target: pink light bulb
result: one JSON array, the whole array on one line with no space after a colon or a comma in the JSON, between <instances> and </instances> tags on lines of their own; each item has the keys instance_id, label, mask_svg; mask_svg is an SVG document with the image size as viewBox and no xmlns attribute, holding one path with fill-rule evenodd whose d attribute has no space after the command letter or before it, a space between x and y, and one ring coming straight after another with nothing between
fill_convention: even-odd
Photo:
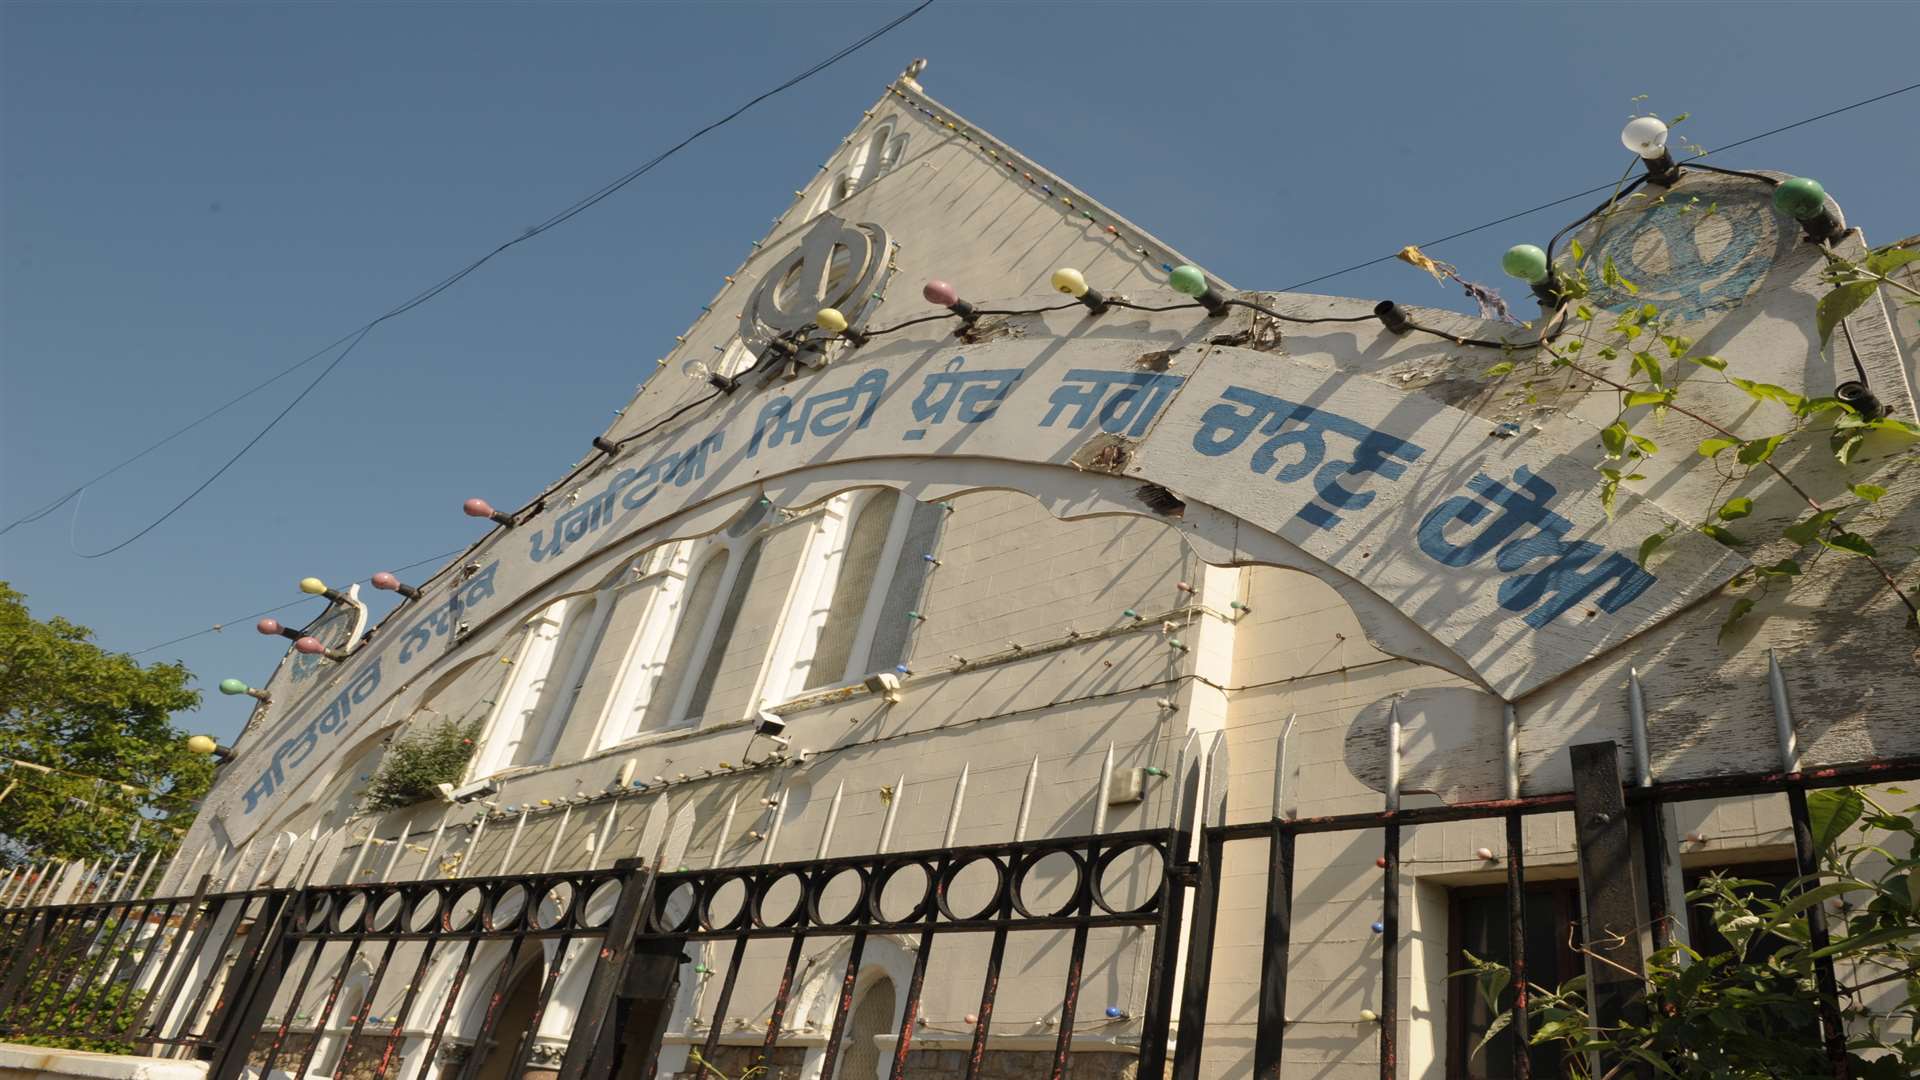
<instances>
[{"instance_id":1,"label":"pink light bulb","mask_svg":"<svg viewBox=\"0 0 1920 1080\"><path fill-rule=\"evenodd\" d=\"M256 625L256 629L260 634L272 636L280 634L282 626L277 620L270 618L263 618Z\"/></svg>"},{"instance_id":2,"label":"pink light bulb","mask_svg":"<svg viewBox=\"0 0 1920 1080\"><path fill-rule=\"evenodd\" d=\"M945 307L949 307L959 302L959 295L953 286L946 282L939 280L930 280L923 288L923 297L930 303Z\"/></svg>"},{"instance_id":3,"label":"pink light bulb","mask_svg":"<svg viewBox=\"0 0 1920 1080\"><path fill-rule=\"evenodd\" d=\"M312 655L323 653L326 647L319 639L309 636L297 639L294 644L295 650L303 654Z\"/></svg>"},{"instance_id":4,"label":"pink light bulb","mask_svg":"<svg viewBox=\"0 0 1920 1080\"><path fill-rule=\"evenodd\" d=\"M397 590L400 583L397 577L389 572L378 572L372 576L371 583L376 588L389 591Z\"/></svg>"},{"instance_id":5,"label":"pink light bulb","mask_svg":"<svg viewBox=\"0 0 1920 1080\"><path fill-rule=\"evenodd\" d=\"M463 503L463 511L468 516L478 518L489 518L495 513L494 509L486 500L478 498L470 498Z\"/></svg>"},{"instance_id":6,"label":"pink light bulb","mask_svg":"<svg viewBox=\"0 0 1920 1080\"><path fill-rule=\"evenodd\" d=\"M978 1023L978 1016L975 1014L966 1014L963 1019L966 1024L975 1025Z\"/></svg>"}]
</instances>

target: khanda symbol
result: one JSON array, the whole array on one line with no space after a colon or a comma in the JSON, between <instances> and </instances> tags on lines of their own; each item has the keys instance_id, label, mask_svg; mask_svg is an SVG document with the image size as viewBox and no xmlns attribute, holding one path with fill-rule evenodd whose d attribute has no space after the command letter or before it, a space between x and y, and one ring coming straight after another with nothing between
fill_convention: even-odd
<instances>
[{"instance_id":1,"label":"khanda symbol","mask_svg":"<svg viewBox=\"0 0 1920 1080\"><path fill-rule=\"evenodd\" d=\"M889 267L890 241L884 229L873 223L851 224L829 213L818 216L798 245L769 268L746 304L741 335L751 341L764 342L811 324L820 308L833 307L853 318L882 283Z\"/></svg>"}]
</instances>

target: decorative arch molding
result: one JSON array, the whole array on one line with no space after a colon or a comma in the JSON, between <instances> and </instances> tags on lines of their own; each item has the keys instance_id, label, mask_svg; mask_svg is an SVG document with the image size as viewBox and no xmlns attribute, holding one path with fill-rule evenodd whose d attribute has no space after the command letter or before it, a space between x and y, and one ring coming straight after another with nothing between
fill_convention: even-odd
<instances>
[{"instance_id":1,"label":"decorative arch molding","mask_svg":"<svg viewBox=\"0 0 1920 1080\"><path fill-rule=\"evenodd\" d=\"M1708 771L1769 766L1772 754L1761 654L1765 646L1871 644L1859 613L1892 603L1867 575L1827 571L1795 589L1796 600L1823 604L1782 613L1728 658L1712 642L1721 614L1700 604L1750 563L1690 527L1721 481L1685 464L1694 429L1669 416L1638 425L1672 450L1638 465L1648 475L1607 517L1592 493L1601 452L1594 435L1617 410L1582 386L1542 391L1523 409L1502 390L1496 363L1529 363L1526 354L1389 331L1374 321L1293 327L1240 308L1210 320L1193 311L1062 311L1006 318L975 330L980 342L955 343L943 321L877 340L812 374L728 396L674 430L637 440L575 479L575 494L511 528L495 531L310 694L275 683L285 719L208 802L236 839L272 822L304 785L294 759L322 734L336 745L408 708L413 684L445 662L495 648L532 611L600 579L614 562L657 544L714 533L761 497L801 507L861 486L887 485L927 500L993 487L1028 492L1063 519L1121 513L1173 523L1208 563L1286 566L1327 580L1355 610L1376 648L1454 674L1493 700L1519 706L1522 763L1561 752L1571 735L1626 730L1623 647L1670 664L1684 687L1666 711L1674 722L1739 727L1742 737L1719 747ZM1756 275L1744 304L1689 325L1697 340L1740 358L1747 378L1806 387L1820 257L1804 244ZM1911 415L1912 397L1888 337L1861 357L1884 401ZM1891 475L1874 542L1914 539L1913 480ZM1516 328L1437 311L1403 309L1422 325L1467 338L1525 341ZM1755 522L1782 525L1805 508L1783 485L1751 480ZM1729 385L1689 387L1695 408L1736 426L1754 403ZM1370 310L1356 301L1282 295L1261 300L1293 317L1352 316ZM1844 473L1816 451L1791 463L1803 482L1824 490L1845 486ZM1904 671L1880 690L1889 702L1920 703L1920 682ZM1633 558L1640 538L1673 532L1650 571ZM1879 733L1858 724L1834 749L1854 756ZM1048 307L1052 296L1007 300L1008 307ZM1178 302L1172 294L1137 298L1152 305Z\"/></svg>"}]
</instances>

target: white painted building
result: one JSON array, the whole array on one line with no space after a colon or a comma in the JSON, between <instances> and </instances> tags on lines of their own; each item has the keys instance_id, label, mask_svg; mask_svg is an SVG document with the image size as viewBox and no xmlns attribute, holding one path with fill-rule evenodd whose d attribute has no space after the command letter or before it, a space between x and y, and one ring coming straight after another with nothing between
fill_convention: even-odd
<instances>
[{"instance_id":1,"label":"white painted building","mask_svg":"<svg viewBox=\"0 0 1920 1080\"><path fill-rule=\"evenodd\" d=\"M1760 559L1690 530L1715 480L1684 468L1699 435L1681 417L1637 414L1633 431L1661 443L1609 523L1591 479L1615 401L1520 350L1510 374L1488 373L1501 351L1384 327L1372 300L1249 293L1288 322L1246 308L1092 311L1049 288L1056 268L1077 267L1099 292L1149 308L1183 304L1167 274L1189 258L902 81L871 108L740 267L715 269L716 296L602 439L546 493L482 493L527 502L365 637L351 597L309 629L346 658L288 654L163 885L334 882L526 873L642 856L670 871L1164 827L1173 815L1176 760L1222 741L1227 821L1381 810L1386 712L1396 700L1406 727L1399 771L1407 806L1504 797L1503 702L1515 705L1521 794L1568 791L1567 745L1605 737L1629 746L1628 665L1644 684L1652 771L1663 779L1774 769L1779 761L1765 656L1781 656L1806 763L1864 761L1918 745L1913 665L1873 661L1870 691L1842 656L1899 638L1899 604L1870 575L1822 571L1721 646L1722 585ZM1849 374L1809 336L1820 260L1754 181L1694 171L1675 190L1716 202L1716 216L1682 219L1681 200L1639 206L1587 240L1746 377L1821 396ZM1504 839L1500 819L1409 827L1401 853L1400 1068L1403 1076L1508 1076L1498 1058L1462 1059L1488 1021L1455 971L1461 950L1504 952ZM1285 1076L1377 1076L1381 835L1302 835L1295 878ZM1267 871L1265 845L1228 844L1201 1075L1250 1077ZM754 942L724 1016L713 1016L727 950L697 947L683 972L658 1075L680 1075L716 1019L733 1068L759 1047L786 944ZM1148 992L1145 934L1102 930L1090 941L1072 1045L1075 1077L1130 1075ZM992 1076L1041 1075L1055 1044L1068 933L1022 936L1009 948L988 1044ZM480 726L467 780L498 783L482 801L362 814L357 801L394 737L447 720ZM1783 796L1690 803L1675 815L1676 876L1728 866L1792 875ZM314 999L290 1005L296 1037L322 1040L313 1071L338 1066L352 1016L403 1030L404 1075L415 1075L454 969L444 964L401 1016L402 988L354 975L330 1014ZM984 948L942 941L930 962L907 1076L959 1076L982 991ZM916 958L911 935L874 935L859 972L838 1077L886 1076ZM1569 814L1540 814L1525 826L1536 982L1575 973L1563 943L1580 910ZM952 317L825 348L793 381L769 377L772 336L803 327L829 302L868 333L944 312L922 296L935 278L981 309L1048 312L982 317L965 339ZM776 1060L780 1076L819 1076L847 942L825 937L805 953ZM1899 416L1915 415L1907 367L1920 332L1873 304L1848 322L1876 395ZM1889 510L1857 527L1886 552L1914 531L1903 447L1888 439L1863 455ZM1530 525L1562 547L1497 555L1499 491L1540 501ZM584 981L564 975L539 1029L536 1066L565 1046ZM1401 310L1448 335L1520 341L1523 328L1438 311ZM503 950L485 947L453 1006L452 1040L482 999ZM542 957L521 955L502 1024L527 1023ZM1754 523L1791 521L1801 508L1756 474ZM1768 408L1720 383L1697 392L1728 423ZM1839 471L1812 440L1781 453L1832 491ZM743 382L731 395L681 373L695 359ZM1644 572L1632 561L1642 536L1681 525ZM754 733L763 709L784 719L789 755ZM1113 888L1144 897L1159 885L1121 864Z\"/></svg>"}]
</instances>

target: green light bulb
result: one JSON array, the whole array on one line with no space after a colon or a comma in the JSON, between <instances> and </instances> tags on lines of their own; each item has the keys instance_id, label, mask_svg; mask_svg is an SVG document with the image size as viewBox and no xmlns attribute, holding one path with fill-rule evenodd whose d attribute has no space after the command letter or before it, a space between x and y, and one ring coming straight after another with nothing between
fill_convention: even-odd
<instances>
[{"instance_id":1,"label":"green light bulb","mask_svg":"<svg viewBox=\"0 0 1920 1080\"><path fill-rule=\"evenodd\" d=\"M1826 194L1821 184L1811 178L1797 177L1783 182L1775 190L1772 203L1776 209L1802 222L1815 217L1825 209Z\"/></svg>"},{"instance_id":2,"label":"green light bulb","mask_svg":"<svg viewBox=\"0 0 1920 1080\"><path fill-rule=\"evenodd\" d=\"M1206 277L1200 269L1190 264L1178 266L1170 275L1168 281L1170 288L1183 295L1191 297L1198 297L1207 290Z\"/></svg>"},{"instance_id":3,"label":"green light bulb","mask_svg":"<svg viewBox=\"0 0 1920 1080\"><path fill-rule=\"evenodd\" d=\"M241 695L247 693L249 687L244 681L233 678L222 679L218 686L220 692L227 695Z\"/></svg>"},{"instance_id":4,"label":"green light bulb","mask_svg":"<svg viewBox=\"0 0 1920 1080\"><path fill-rule=\"evenodd\" d=\"M1502 267L1506 274L1530 284L1535 284L1547 280L1549 273L1546 252L1536 245L1520 244L1510 248L1503 256Z\"/></svg>"}]
</instances>

